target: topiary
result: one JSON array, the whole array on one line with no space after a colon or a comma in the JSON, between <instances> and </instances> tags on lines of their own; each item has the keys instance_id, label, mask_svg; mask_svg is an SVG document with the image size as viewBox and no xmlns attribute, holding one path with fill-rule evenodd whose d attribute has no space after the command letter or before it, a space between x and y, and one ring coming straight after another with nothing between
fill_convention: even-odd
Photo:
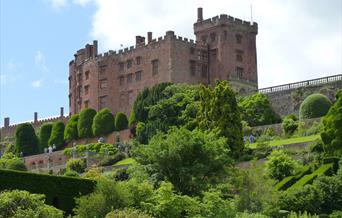
<instances>
[{"instance_id":1,"label":"topiary","mask_svg":"<svg viewBox=\"0 0 342 218\"><path fill-rule=\"evenodd\" d=\"M77 125L79 117L79 115L77 114L75 114L71 116L65 128L64 133L64 138L66 141L70 141L73 140L78 139L78 134Z\"/></svg>"},{"instance_id":2,"label":"topiary","mask_svg":"<svg viewBox=\"0 0 342 218\"><path fill-rule=\"evenodd\" d=\"M306 97L304 101L301 103L300 108L299 115L300 113L300 119L309 119L314 118L321 117L327 114L328 111L331 106L331 101L325 96L321 94L315 93Z\"/></svg>"},{"instance_id":3,"label":"topiary","mask_svg":"<svg viewBox=\"0 0 342 218\"><path fill-rule=\"evenodd\" d=\"M62 121L58 121L54 123L53 124L51 134L49 141L49 145L51 146L55 145L57 150L63 147L64 145L64 132L65 126L63 122Z\"/></svg>"},{"instance_id":4,"label":"topiary","mask_svg":"<svg viewBox=\"0 0 342 218\"><path fill-rule=\"evenodd\" d=\"M292 119L286 118L288 119L284 119L282 123L282 127L284 132L286 136L291 136L296 131L298 127L298 123Z\"/></svg>"},{"instance_id":5,"label":"topiary","mask_svg":"<svg viewBox=\"0 0 342 218\"><path fill-rule=\"evenodd\" d=\"M24 124L19 124L16 129L15 140L15 150L18 155L21 151L25 156L28 155L33 155L38 153L38 144L39 142L34 129L32 125L28 123L22 123Z\"/></svg>"},{"instance_id":6,"label":"topiary","mask_svg":"<svg viewBox=\"0 0 342 218\"><path fill-rule=\"evenodd\" d=\"M96 113L97 112L93 109L89 108L85 108L80 112L78 121L77 126L78 134L79 138L88 138L93 136L92 132L92 128L93 118L95 117Z\"/></svg>"},{"instance_id":7,"label":"topiary","mask_svg":"<svg viewBox=\"0 0 342 218\"><path fill-rule=\"evenodd\" d=\"M95 116L93 120L92 129L93 135L96 136L103 135L111 133L114 129L114 117L110 110L107 108L103 108L105 109L100 110Z\"/></svg>"},{"instance_id":8,"label":"topiary","mask_svg":"<svg viewBox=\"0 0 342 218\"><path fill-rule=\"evenodd\" d=\"M39 138L39 151L41 154L44 150L44 148L48 147L48 142L51 135L52 127L52 123L45 123L40 127Z\"/></svg>"},{"instance_id":9,"label":"topiary","mask_svg":"<svg viewBox=\"0 0 342 218\"><path fill-rule=\"evenodd\" d=\"M128 120L125 114L121 112L118 112L115 117L115 129L116 131L120 131L128 128Z\"/></svg>"},{"instance_id":10,"label":"topiary","mask_svg":"<svg viewBox=\"0 0 342 218\"><path fill-rule=\"evenodd\" d=\"M86 167L86 163L84 159L72 159L68 160L66 169L68 170L66 171L74 171L78 173L83 173L85 171Z\"/></svg>"}]
</instances>

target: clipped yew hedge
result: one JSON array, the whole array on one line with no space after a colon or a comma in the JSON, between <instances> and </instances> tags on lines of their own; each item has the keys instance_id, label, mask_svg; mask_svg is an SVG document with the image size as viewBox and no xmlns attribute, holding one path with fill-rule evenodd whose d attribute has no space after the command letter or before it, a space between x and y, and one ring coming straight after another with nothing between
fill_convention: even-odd
<instances>
[{"instance_id":1,"label":"clipped yew hedge","mask_svg":"<svg viewBox=\"0 0 342 218\"><path fill-rule=\"evenodd\" d=\"M0 191L7 190L11 190L16 189L29 191L31 193L35 193L44 194L46 197L46 203L53 206L66 212L66 214L71 214L72 210L75 206L75 197L77 197L91 193L94 189L96 184L93 180L50 175L25 172L10 170L6 170L0 169Z\"/></svg>"}]
</instances>

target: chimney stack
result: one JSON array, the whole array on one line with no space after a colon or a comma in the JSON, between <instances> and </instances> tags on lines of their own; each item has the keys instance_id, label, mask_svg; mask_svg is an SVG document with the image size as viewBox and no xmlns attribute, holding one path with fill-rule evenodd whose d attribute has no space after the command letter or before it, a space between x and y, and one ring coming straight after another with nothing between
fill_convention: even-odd
<instances>
[{"instance_id":1,"label":"chimney stack","mask_svg":"<svg viewBox=\"0 0 342 218\"><path fill-rule=\"evenodd\" d=\"M139 46L141 46L145 44L145 37L140 36L136 36L136 44L137 48Z\"/></svg>"},{"instance_id":2,"label":"chimney stack","mask_svg":"<svg viewBox=\"0 0 342 218\"><path fill-rule=\"evenodd\" d=\"M197 22L201 22L203 19L203 10L200 6L197 10Z\"/></svg>"},{"instance_id":3,"label":"chimney stack","mask_svg":"<svg viewBox=\"0 0 342 218\"><path fill-rule=\"evenodd\" d=\"M5 117L4 120L4 127L9 127L10 123L10 118L9 117Z\"/></svg>"},{"instance_id":4,"label":"chimney stack","mask_svg":"<svg viewBox=\"0 0 342 218\"><path fill-rule=\"evenodd\" d=\"M64 117L64 107L60 107L60 117Z\"/></svg>"},{"instance_id":5,"label":"chimney stack","mask_svg":"<svg viewBox=\"0 0 342 218\"><path fill-rule=\"evenodd\" d=\"M152 32L151 32L146 33L148 34L148 45L152 40Z\"/></svg>"},{"instance_id":6,"label":"chimney stack","mask_svg":"<svg viewBox=\"0 0 342 218\"><path fill-rule=\"evenodd\" d=\"M99 41L95 40L93 42L93 49L92 56L95 57L98 55L98 42Z\"/></svg>"},{"instance_id":7,"label":"chimney stack","mask_svg":"<svg viewBox=\"0 0 342 218\"><path fill-rule=\"evenodd\" d=\"M36 112L34 112L34 123L37 123L38 121L38 113Z\"/></svg>"}]
</instances>

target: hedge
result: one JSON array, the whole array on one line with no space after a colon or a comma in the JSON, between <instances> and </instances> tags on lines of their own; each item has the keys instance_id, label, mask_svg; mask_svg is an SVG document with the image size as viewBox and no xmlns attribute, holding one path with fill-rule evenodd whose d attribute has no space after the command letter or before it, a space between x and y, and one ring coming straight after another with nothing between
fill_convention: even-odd
<instances>
[{"instance_id":1,"label":"hedge","mask_svg":"<svg viewBox=\"0 0 342 218\"><path fill-rule=\"evenodd\" d=\"M291 186L304 176L309 173L311 172L311 170L310 166L305 166L301 171L294 176L290 176L286 177L278 183L275 186L275 190L285 190Z\"/></svg>"},{"instance_id":2,"label":"hedge","mask_svg":"<svg viewBox=\"0 0 342 218\"><path fill-rule=\"evenodd\" d=\"M16 189L29 191L30 193L34 193L45 194L46 198L46 203L53 206L66 212L66 214L71 214L72 210L75 206L75 202L74 198L91 193L95 189L96 182L92 180L59 176L56 176L44 174L37 174L33 173L16 171L12 170L6 170L0 169L0 191L7 190L11 190Z\"/></svg>"},{"instance_id":3,"label":"hedge","mask_svg":"<svg viewBox=\"0 0 342 218\"><path fill-rule=\"evenodd\" d=\"M118 112L115 117L115 129L116 131L120 131L128 128L128 122L127 118L125 114L121 112Z\"/></svg>"},{"instance_id":4,"label":"hedge","mask_svg":"<svg viewBox=\"0 0 342 218\"><path fill-rule=\"evenodd\" d=\"M327 114L331 106L331 102L326 96L321 94L315 93L306 97L304 101L301 103L299 111L300 119L309 119L314 118L321 117Z\"/></svg>"}]
</instances>

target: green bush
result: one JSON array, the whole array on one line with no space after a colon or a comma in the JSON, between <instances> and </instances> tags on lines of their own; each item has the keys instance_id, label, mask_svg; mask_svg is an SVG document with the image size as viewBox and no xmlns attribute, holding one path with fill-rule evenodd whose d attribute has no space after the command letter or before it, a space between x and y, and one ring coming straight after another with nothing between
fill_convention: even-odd
<instances>
[{"instance_id":1,"label":"green bush","mask_svg":"<svg viewBox=\"0 0 342 218\"><path fill-rule=\"evenodd\" d=\"M114 117L110 110L108 108L104 108L98 112L95 116L93 120L92 127L92 131L94 136L106 135L107 134L111 133L114 129Z\"/></svg>"},{"instance_id":2,"label":"green bush","mask_svg":"<svg viewBox=\"0 0 342 218\"><path fill-rule=\"evenodd\" d=\"M61 149L64 145L64 133L65 125L62 121L58 121L54 123L53 124L51 134L49 141L49 145L51 146L55 145L56 147L56 149Z\"/></svg>"},{"instance_id":3,"label":"green bush","mask_svg":"<svg viewBox=\"0 0 342 218\"><path fill-rule=\"evenodd\" d=\"M109 213L104 217L106 218L151 218L153 217L140 211L136 209L132 208L123 208L125 209L115 210Z\"/></svg>"},{"instance_id":4,"label":"green bush","mask_svg":"<svg viewBox=\"0 0 342 218\"><path fill-rule=\"evenodd\" d=\"M45 123L40 127L39 138L39 153L43 153L44 152L44 148L47 148L48 146L48 142L51 135L52 128L52 124L50 123Z\"/></svg>"},{"instance_id":5,"label":"green bush","mask_svg":"<svg viewBox=\"0 0 342 218\"><path fill-rule=\"evenodd\" d=\"M298 123L292 119L284 119L282 123L282 127L284 132L286 136L291 136L296 131L298 127Z\"/></svg>"},{"instance_id":6,"label":"green bush","mask_svg":"<svg viewBox=\"0 0 342 218\"><path fill-rule=\"evenodd\" d=\"M271 153L271 154L266 162L266 167L267 173L270 177L279 181L288 176L289 176L293 175L297 164L292 158L281 150L276 150Z\"/></svg>"},{"instance_id":7,"label":"green bush","mask_svg":"<svg viewBox=\"0 0 342 218\"><path fill-rule=\"evenodd\" d=\"M295 176L289 176L287 177L286 177L278 183L275 186L275 190L285 190L296 182L297 180Z\"/></svg>"},{"instance_id":8,"label":"green bush","mask_svg":"<svg viewBox=\"0 0 342 218\"><path fill-rule=\"evenodd\" d=\"M79 138L88 138L93 136L92 132L92 128L93 118L95 117L96 113L97 112L93 109L89 108L85 108L80 112L78 121L77 126L78 134Z\"/></svg>"},{"instance_id":9,"label":"green bush","mask_svg":"<svg viewBox=\"0 0 342 218\"><path fill-rule=\"evenodd\" d=\"M314 118L321 117L327 114L328 111L331 106L331 103L329 99L325 96L321 94L314 94L308 96L305 99L301 104L300 107L299 115L300 113L300 119L309 119Z\"/></svg>"},{"instance_id":10,"label":"green bush","mask_svg":"<svg viewBox=\"0 0 342 218\"><path fill-rule=\"evenodd\" d=\"M85 171L86 167L86 163L84 159L69 159L67 162L67 171L69 170L74 171L78 173L83 173Z\"/></svg>"},{"instance_id":11,"label":"green bush","mask_svg":"<svg viewBox=\"0 0 342 218\"><path fill-rule=\"evenodd\" d=\"M75 205L74 198L83 195L87 194L93 191L95 185L95 181L84 179L72 178L68 177L56 176L23 172L8 170L0 170L0 191L8 189L16 189L29 191L30 193L34 193L45 194L46 198L46 203L54 206L64 211L68 214L70 214Z\"/></svg>"},{"instance_id":12,"label":"green bush","mask_svg":"<svg viewBox=\"0 0 342 218\"><path fill-rule=\"evenodd\" d=\"M32 125L28 123L22 123L24 124L19 124L16 129L15 138L15 150L18 155L21 151L22 152L24 156L33 155L38 153L38 146L39 142L34 129Z\"/></svg>"},{"instance_id":13,"label":"green bush","mask_svg":"<svg viewBox=\"0 0 342 218\"><path fill-rule=\"evenodd\" d=\"M115 129L116 131L120 131L128 128L128 122L127 118L125 114L121 112L118 112L115 117Z\"/></svg>"},{"instance_id":14,"label":"green bush","mask_svg":"<svg viewBox=\"0 0 342 218\"><path fill-rule=\"evenodd\" d=\"M73 114L75 115L72 115L68 121L68 122L65 127L64 134L64 138L66 141L70 141L78 139L78 134L77 125L79 117L79 115L77 114Z\"/></svg>"},{"instance_id":15,"label":"green bush","mask_svg":"<svg viewBox=\"0 0 342 218\"><path fill-rule=\"evenodd\" d=\"M74 177L79 177L78 171L77 173L76 171L69 169L67 169L63 175L63 176Z\"/></svg>"},{"instance_id":16,"label":"green bush","mask_svg":"<svg viewBox=\"0 0 342 218\"><path fill-rule=\"evenodd\" d=\"M22 159L17 158L13 158L13 159L8 160L6 164L6 169L13 170L23 171L27 171L27 168L25 164Z\"/></svg>"},{"instance_id":17,"label":"green bush","mask_svg":"<svg viewBox=\"0 0 342 218\"><path fill-rule=\"evenodd\" d=\"M120 152L121 153L118 153L113 156L109 156L104 158L100 161L99 166L107 166L112 165L116 163L121 160L125 159L126 158L125 154L124 154Z\"/></svg>"}]
</instances>

